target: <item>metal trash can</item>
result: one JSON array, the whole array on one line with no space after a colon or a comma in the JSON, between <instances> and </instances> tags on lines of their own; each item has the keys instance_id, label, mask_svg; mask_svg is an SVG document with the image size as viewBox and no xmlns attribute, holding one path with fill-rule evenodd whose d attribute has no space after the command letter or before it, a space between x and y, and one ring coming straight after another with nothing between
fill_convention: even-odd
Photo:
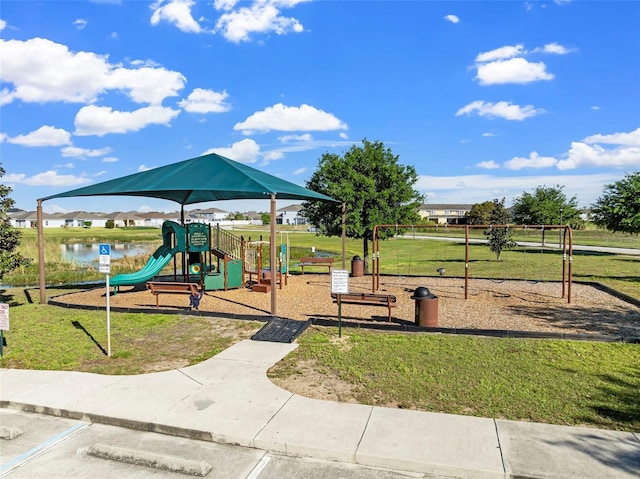
<instances>
[{"instance_id":1,"label":"metal trash can","mask_svg":"<svg viewBox=\"0 0 640 479\"><path fill-rule=\"evenodd\" d=\"M354 277L362 277L364 274L364 261L357 255L353 257L351 263L351 276Z\"/></svg>"},{"instance_id":2,"label":"metal trash can","mask_svg":"<svg viewBox=\"0 0 640 479\"><path fill-rule=\"evenodd\" d=\"M419 287L415 289L413 296L410 298L415 300L415 322L416 326L425 327L438 327L438 297L432 294L428 288L424 287Z\"/></svg>"}]
</instances>

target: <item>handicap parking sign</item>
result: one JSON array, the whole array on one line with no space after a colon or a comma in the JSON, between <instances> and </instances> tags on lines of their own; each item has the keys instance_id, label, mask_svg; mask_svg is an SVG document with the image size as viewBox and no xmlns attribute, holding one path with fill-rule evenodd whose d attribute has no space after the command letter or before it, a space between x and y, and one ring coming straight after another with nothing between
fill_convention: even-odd
<instances>
[{"instance_id":1,"label":"handicap parking sign","mask_svg":"<svg viewBox=\"0 0 640 479\"><path fill-rule=\"evenodd\" d=\"M102 266L106 266L110 265L110 245L108 244L100 244L99 247L99 265ZM99 272L103 272L102 268Z\"/></svg>"}]
</instances>

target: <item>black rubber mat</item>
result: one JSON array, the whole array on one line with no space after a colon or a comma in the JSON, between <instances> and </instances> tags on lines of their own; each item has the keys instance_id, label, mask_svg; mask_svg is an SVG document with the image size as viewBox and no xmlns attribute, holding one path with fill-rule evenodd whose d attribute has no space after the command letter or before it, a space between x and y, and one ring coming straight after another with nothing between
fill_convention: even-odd
<instances>
[{"instance_id":1,"label":"black rubber mat","mask_svg":"<svg viewBox=\"0 0 640 479\"><path fill-rule=\"evenodd\" d=\"M294 341L296 337L300 335L309 325L311 321L300 321L275 317L273 318L258 331L251 339L257 341L277 342L284 343L290 343Z\"/></svg>"}]
</instances>

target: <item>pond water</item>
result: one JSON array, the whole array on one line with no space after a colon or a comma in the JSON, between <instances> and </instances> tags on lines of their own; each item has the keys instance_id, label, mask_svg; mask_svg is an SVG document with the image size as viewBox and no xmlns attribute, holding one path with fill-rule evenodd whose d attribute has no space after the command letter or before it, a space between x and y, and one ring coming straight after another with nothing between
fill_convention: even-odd
<instances>
[{"instance_id":1,"label":"pond water","mask_svg":"<svg viewBox=\"0 0 640 479\"><path fill-rule=\"evenodd\" d=\"M63 258L73 263L82 264L98 263L99 259L99 243L73 243L71 244L64 244L60 245ZM148 244L140 243L121 243L111 245L111 259L113 260L121 258L125 256L151 255L153 246Z\"/></svg>"}]
</instances>

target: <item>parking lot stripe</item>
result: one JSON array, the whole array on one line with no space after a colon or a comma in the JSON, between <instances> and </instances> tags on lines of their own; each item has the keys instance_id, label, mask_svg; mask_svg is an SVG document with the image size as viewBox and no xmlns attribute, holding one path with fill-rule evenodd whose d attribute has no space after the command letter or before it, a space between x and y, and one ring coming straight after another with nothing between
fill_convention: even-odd
<instances>
[{"instance_id":1,"label":"parking lot stripe","mask_svg":"<svg viewBox=\"0 0 640 479\"><path fill-rule=\"evenodd\" d=\"M5 463L0 465L0 477L2 477L12 470L22 465L41 454L50 448L70 437L76 433L84 429L90 425L90 423L84 422L79 422L71 427L57 434L29 450L17 456L13 459Z\"/></svg>"}]
</instances>

